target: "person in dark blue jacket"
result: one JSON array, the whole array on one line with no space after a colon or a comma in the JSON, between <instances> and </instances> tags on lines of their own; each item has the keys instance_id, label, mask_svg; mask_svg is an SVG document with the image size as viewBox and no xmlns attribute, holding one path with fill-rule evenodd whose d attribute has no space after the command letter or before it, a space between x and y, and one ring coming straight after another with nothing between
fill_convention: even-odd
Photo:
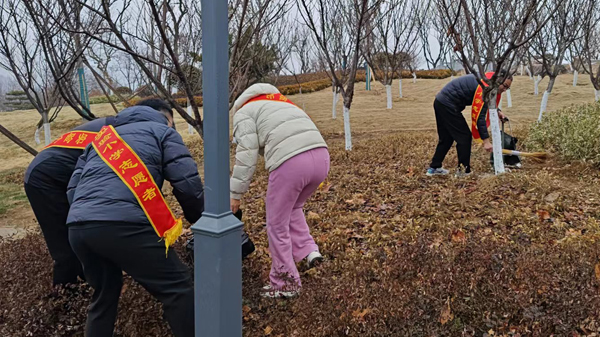
<instances>
[{"instance_id":1,"label":"person in dark blue jacket","mask_svg":"<svg viewBox=\"0 0 600 337\"><path fill-rule=\"evenodd\" d=\"M472 134L468 124L462 114L463 110L468 106L472 105L479 84L472 73L455 79L446 85L437 95L434 102L434 107L439 140L429 168L426 174L430 176L439 175L446 175L450 172L442 167L443 160L455 141L456 144L459 166L457 176L467 175L471 174L470 158L471 154ZM477 120L477 129L482 140L484 149L490 153L493 149L487 128L486 119L488 109L487 104L484 104ZM499 81L506 79L499 85L498 95L509 89L512 83L512 76L506 74L506 70L501 70L498 77ZM501 111L497 111L501 120L505 118Z\"/></svg>"},{"instance_id":2,"label":"person in dark blue jacket","mask_svg":"<svg viewBox=\"0 0 600 337\"><path fill-rule=\"evenodd\" d=\"M53 285L61 285L78 282L78 277L83 278L83 271L80 263L69 244L66 222L69 209L69 205L66 194L68 183L75 168L78 158L84 150L60 147L49 147L40 152L29 165L25 173L24 188L28 199L41 229L50 254L54 262L53 269ZM104 125L110 125L115 121L113 116L90 121L73 129L73 131L83 131L98 132Z\"/></svg>"},{"instance_id":3,"label":"person in dark blue jacket","mask_svg":"<svg viewBox=\"0 0 600 337\"><path fill-rule=\"evenodd\" d=\"M95 290L89 310L86 325L86 337L112 337L122 285L123 270L140 284L163 304L164 314L173 332L176 337L194 335L194 307L193 284L190 272L172 248L165 257L165 245L158 237L136 198L126 185L102 159L92 146L88 146L79 160L68 186L67 195L71 206L67 221L71 246L82 263L86 279ZM134 106L121 111L116 117L113 125L120 136L139 157L160 189L165 179L170 182L175 197L182 207L186 219L193 224L199 219L204 209L204 195L202 182L195 162L179 135L173 128L173 117L171 108L165 101L156 110L145 106Z\"/></svg>"}]
</instances>

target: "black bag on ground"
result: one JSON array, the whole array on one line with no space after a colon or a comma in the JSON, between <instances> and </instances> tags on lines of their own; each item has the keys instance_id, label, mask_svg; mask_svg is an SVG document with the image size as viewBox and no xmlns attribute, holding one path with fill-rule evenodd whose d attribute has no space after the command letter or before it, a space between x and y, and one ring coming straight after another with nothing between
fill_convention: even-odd
<instances>
[{"instance_id":1,"label":"black bag on ground","mask_svg":"<svg viewBox=\"0 0 600 337\"><path fill-rule=\"evenodd\" d=\"M242 259L246 258L249 255L255 251L255 246L245 231L242 231ZM193 237L186 242L186 248L190 253L191 258L193 259L194 241ZM242 221L242 211L241 209L233 215L241 221Z\"/></svg>"},{"instance_id":2,"label":"black bag on ground","mask_svg":"<svg viewBox=\"0 0 600 337\"><path fill-rule=\"evenodd\" d=\"M518 139L508 134L501 130L501 139L503 139L503 149L512 150L516 150L516 144L518 141ZM519 156L511 155L503 155L504 165L511 167L521 167L521 161ZM490 154L490 163L493 168L494 164L493 154Z\"/></svg>"}]
</instances>

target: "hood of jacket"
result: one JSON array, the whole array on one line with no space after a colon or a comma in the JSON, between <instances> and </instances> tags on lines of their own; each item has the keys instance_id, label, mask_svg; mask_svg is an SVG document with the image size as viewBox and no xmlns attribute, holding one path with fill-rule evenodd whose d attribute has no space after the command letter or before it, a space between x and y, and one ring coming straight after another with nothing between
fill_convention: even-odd
<instances>
[{"instance_id":1,"label":"hood of jacket","mask_svg":"<svg viewBox=\"0 0 600 337\"><path fill-rule=\"evenodd\" d=\"M234 114L247 102L253 98L261 95L270 94L276 94L280 93L278 89L274 86L270 84L264 83L257 83L247 88L236 100L232 109L232 113Z\"/></svg>"},{"instance_id":2,"label":"hood of jacket","mask_svg":"<svg viewBox=\"0 0 600 337\"><path fill-rule=\"evenodd\" d=\"M115 119L113 126L117 127L129 124L140 122L154 122L165 125L168 125L168 120L166 116L152 108L145 106L135 106L124 109L115 117Z\"/></svg>"}]
</instances>

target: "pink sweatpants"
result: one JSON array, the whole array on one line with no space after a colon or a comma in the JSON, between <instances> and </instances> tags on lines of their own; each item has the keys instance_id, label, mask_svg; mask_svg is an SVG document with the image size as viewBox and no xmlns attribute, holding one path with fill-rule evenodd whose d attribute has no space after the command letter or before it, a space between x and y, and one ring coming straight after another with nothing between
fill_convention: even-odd
<instances>
[{"instance_id":1,"label":"pink sweatpants","mask_svg":"<svg viewBox=\"0 0 600 337\"><path fill-rule=\"evenodd\" d=\"M287 160L279 167L270 173L266 200L267 231L272 262L270 277L271 285L276 289L292 288L301 286L300 277L295 263L307 257L308 254L319 249L310 234L303 210L304 203L317 189L326 178L331 164L327 148L317 148L300 154Z\"/></svg>"}]
</instances>

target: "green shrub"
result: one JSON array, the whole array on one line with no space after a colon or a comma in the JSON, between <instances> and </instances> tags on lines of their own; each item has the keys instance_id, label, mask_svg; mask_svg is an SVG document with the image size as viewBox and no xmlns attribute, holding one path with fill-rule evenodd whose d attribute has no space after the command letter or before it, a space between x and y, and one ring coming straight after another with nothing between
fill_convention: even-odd
<instances>
[{"instance_id":1,"label":"green shrub","mask_svg":"<svg viewBox=\"0 0 600 337\"><path fill-rule=\"evenodd\" d=\"M547 113L540 123L534 124L529 131L525 144L529 150L538 151L550 151L556 153L567 160L574 160L588 162L592 163L596 165L600 165L600 103L567 107L555 112Z\"/></svg>"}]
</instances>

